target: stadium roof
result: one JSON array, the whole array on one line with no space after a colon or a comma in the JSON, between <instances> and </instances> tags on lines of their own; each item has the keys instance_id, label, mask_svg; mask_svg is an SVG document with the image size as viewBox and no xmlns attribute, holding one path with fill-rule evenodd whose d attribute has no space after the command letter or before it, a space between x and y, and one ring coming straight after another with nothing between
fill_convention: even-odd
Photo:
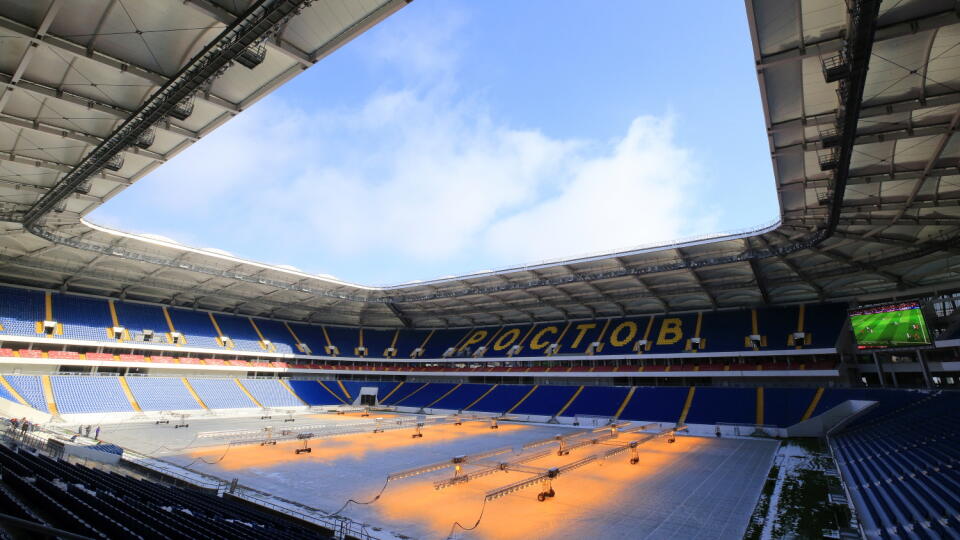
<instances>
[{"instance_id":1,"label":"stadium roof","mask_svg":"<svg viewBox=\"0 0 960 540\"><path fill-rule=\"evenodd\" d=\"M836 0L771 0L746 2L781 212L780 222L754 230L632 250L389 287L368 287L233 257L223 251L191 248L159 237L127 234L90 224L81 217L329 53L404 5L404 0L187 0L170 4L144 0L6 0L0 7L0 277L5 282L287 319L373 326L454 326L642 314L830 300L868 300L950 292L960 288L960 167L960 19L953 0L852 1Z\"/></svg>"}]
</instances>

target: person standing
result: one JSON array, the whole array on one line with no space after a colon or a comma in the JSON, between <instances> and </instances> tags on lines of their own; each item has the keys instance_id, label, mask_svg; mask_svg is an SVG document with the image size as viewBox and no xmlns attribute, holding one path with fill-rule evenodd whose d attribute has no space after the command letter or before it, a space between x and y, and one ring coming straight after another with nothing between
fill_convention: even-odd
<instances>
[{"instance_id":1,"label":"person standing","mask_svg":"<svg viewBox=\"0 0 960 540\"><path fill-rule=\"evenodd\" d=\"M102 428L98 425L96 428L95 433L95 437L93 437L97 440L99 440L99 436L101 429Z\"/></svg>"}]
</instances>

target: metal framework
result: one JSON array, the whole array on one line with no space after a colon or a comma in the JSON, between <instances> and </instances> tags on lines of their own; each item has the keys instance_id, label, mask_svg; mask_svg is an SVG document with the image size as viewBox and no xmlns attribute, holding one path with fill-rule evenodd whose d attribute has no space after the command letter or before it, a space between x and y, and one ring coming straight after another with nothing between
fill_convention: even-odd
<instances>
[{"instance_id":1,"label":"metal framework","mask_svg":"<svg viewBox=\"0 0 960 540\"><path fill-rule=\"evenodd\" d=\"M343 0L240 2L189 0L162 12L147 0L125 0L137 15L126 14L110 0L91 1L100 17L78 17L76 4L55 0L0 7L0 35L11 52L0 65L0 217L0 282L292 320L378 327L436 327L544 321L748 307L769 304L880 299L960 291L958 263L960 232L960 135L960 57L950 53L960 42L960 19L953 3L945 0L859 1L771 0L746 4L780 207L780 219L756 229L449 278L385 287L372 287L237 258L223 252L191 248L159 237L128 234L87 223L82 217L315 62L406 4L404 0L356 0L350 21L338 16ZM132 28L171 28L150 38L160 54L148 51ZM252 49L258 62L253 70L232 61ZM190 116L170 115L186 99L193 99ZM102 81L132 89L122 92L94 83ZM51 83L77 80L85 84Z\"/></svg>"}]
</instances>

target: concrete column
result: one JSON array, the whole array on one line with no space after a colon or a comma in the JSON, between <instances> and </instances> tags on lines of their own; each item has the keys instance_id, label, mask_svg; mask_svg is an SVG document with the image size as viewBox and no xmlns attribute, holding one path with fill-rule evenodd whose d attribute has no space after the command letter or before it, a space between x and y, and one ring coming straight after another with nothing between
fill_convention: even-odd
<instances>
[{"instance_id":1,"label":"concrete column","mask_svg":"<svg viewBox=\"0 0 960 540\"><path fill-rule=\"evenodd\" d=\"M886 387L884 373L879 360L877 353L873 351L872 356L875 366L877 370L877 374L881 389Z\"/></svg>"},{"instance_id":2,"label":"concrete column","mask_svg":"<svg viewBox=\"0 0 960 540\"><path fill-rule=\"evenodd\" d=\"M924 379L926 388L932 388L933 386L932 381L928 365L926 361L925 357L920 349L916 349L916 355L917 359L920 364Z\"/></svg>"}]
</instances>

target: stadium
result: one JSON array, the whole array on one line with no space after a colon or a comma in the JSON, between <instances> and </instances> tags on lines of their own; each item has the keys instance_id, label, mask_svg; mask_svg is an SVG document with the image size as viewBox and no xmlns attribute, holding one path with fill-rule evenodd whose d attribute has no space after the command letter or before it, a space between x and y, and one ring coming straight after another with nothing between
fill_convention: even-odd
<instances>
[{"instance_id":1,"label":"stadium","mask_svg":"<svg viewBox=\"0 0 960 540\"><path fill-rule=\"evenodd\" d=\"M367 286L93 224L84 217L298 75L408 5L399 0L0 0L0 431L0 528L8 538L586 538L960 538L960 167L960 8L951 0L745 0L779 210L778 221L756 229L388 287Z\"/></svg>"}]
</instances>

